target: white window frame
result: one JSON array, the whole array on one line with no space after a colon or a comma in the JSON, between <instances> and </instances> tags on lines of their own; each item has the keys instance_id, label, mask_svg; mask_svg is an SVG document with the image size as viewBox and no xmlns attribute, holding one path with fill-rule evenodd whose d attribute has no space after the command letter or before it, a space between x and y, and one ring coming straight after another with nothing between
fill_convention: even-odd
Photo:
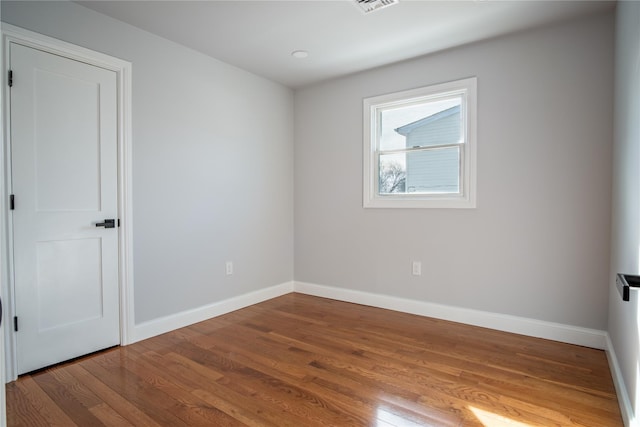
<instances>
[{"instance_id":1,"label":"white window frame","mask_svg":"<svg viewBox=\"0 0 640 427\"><path fill-rule=\"evenodd\" d=\"M476 208L476 157L477 145L476 141L477 113L477 79L473 77L465 79L363 99L364 134L363 149L363 208ZM462 98L461 111L463 126L462 134L464 139L460 145L460 194L431 194L417 193L379 194L379 158L380 154L379 143L380 126L379 121L381 111L389 108L429 101L449 98L453 96Z\"/></svg>"}]
</instances>

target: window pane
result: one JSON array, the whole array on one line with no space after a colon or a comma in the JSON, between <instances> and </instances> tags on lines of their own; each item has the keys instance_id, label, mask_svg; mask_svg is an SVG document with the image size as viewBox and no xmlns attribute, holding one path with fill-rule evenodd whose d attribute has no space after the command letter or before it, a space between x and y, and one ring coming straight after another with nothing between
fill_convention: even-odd
<instances>
[{"instance_id":1,"label":"window pane","mask_svg":"<svg viewBox=\"0 0 640 427\"><path fill-rule=\"evenodd\" d=\"M405 193L406 173L405 153L399 154L397 153L393 154L380 155L379 166L379 194Z\"/></svg>"},{"instance_id":2,"label":"window pane","mask_svg":"<svg viewBox=\"0 0 640 427\"><path fill-rule=\"evenodd\" d=\"M405 187L407 193L450 194L456 194L460 192L460 147L445 148L411 152L406 155L406 168Z\"/></svg>"},{"instance_id":3,"label":"window pane","mask_svg":"<svg viewBox=\"0 0 640 427\"><path fill-rule=\"evenodd\" d=\"M462 128L461 115L461 97L440 100L432 100L396 107L388 108L380 111L380 123L379 146L381 151L413 147L419 147L446 144L461 143Z\"/></svg>"},{"instance_id":4,"label":"window pane","mask_svg":"<svg viewBox=\"0 0 640 427\"><path fill-rule=\"evenodd\" d=\"M379 194L404 194L411 193L434 194L456 194L460 192L460 184L459 180L460 170L460 147L449 147L405 153L381 154L379 162Z\"/></svg>"}]
</instances>

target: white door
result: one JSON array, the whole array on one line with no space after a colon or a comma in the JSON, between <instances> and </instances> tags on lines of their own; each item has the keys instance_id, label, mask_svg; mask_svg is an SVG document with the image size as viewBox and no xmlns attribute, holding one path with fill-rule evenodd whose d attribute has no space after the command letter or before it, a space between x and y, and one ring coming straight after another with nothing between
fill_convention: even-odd
<instances>
[{"instance_id":1,"label":"white door","mask_svg":"<svg viewBox=\"0 0 640 427\"><path fill-rule=\"evenodd\" d=\"M117 206L117 97L115 72L13 43L9 47L12 82L10 90L10 135L13 206L13 232L15 303L18 329L16 333L18 374L24 373L108 347L119 344L119 312ZM114 219L116 228L96 227L106 219Z\"/></svg>"}]
</instances>

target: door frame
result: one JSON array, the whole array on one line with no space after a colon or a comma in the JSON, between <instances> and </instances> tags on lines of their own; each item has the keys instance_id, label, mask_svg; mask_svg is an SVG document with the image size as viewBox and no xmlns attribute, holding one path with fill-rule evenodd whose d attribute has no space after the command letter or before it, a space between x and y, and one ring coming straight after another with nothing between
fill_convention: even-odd
<instances>
[{"instance_id":1,"label":"door frame","mask_svg":"<svg viewBox=\"0 0 640 427\"><path fill-rule=\"evenodd\" d=\"M11 25L3 23L0 26L4 52L1 89L4 102L2 121L2 149L0 153L0 177L4 183L0 187L0 291L4 303L5 319L12 319L15 314L15 288L13 266L13 245L12 218L7 201L12 187L11 182L10 105L7 77L10 60L10 45L14 43L82 62L116 72L117 77L118 157L118 217L121 223L118 229L118 273L120 318L120 345L126 345L134 342L134 291L133 287L132 167L132 63ZM17 379L17 358L16 335L13 329L5 328L5 369L7 382Z\"/></svg>"}]
</instances>

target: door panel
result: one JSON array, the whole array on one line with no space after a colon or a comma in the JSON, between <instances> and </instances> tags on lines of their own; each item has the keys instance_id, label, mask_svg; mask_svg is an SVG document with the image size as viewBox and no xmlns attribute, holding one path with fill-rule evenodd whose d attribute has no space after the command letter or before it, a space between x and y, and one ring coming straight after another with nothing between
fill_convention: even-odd
<instances>
[{"instance_id":1,"label":"door panel","mask_svg":"<svg viewBox=\"0 0 640 427\"><path fill-rule=\"evenodd\" d=\"M103 287L100 261L102 240L98 238L41 242L37 242L37 287L39 331L45 331L56 328L61 328L77 322L84 322L101 318L103 314L102 301ZM81 266L78 261L85 261ZM74 304L67 304L72 300Z\"/></svg>"},{"instance_id":2,"label":"door panel","mask_svg":"<svg viewBox=\"0 0 640 427\"><path fill-rule=\"evenodd\" d=\"M85 108L85 106L99 106L100 86L94 82L87 82L45 70L37 69L34 76L35 111L36 133L35 137L36 185L36 209L40 211L100 211L100 135L95 132L99 129L99 115L95 108ZM63 108L54 108L58 101L66 98L74 100L74 103Z\"/></svg>"},{"instance_id":3,"label":"door panel","mask_svg":"<svg viewBox=\"0 0 640 427\"><path fill-rule=\"evenodd\" d=\"M13 214L15 296L18 320L17 345L18 373L23 373L118 344L119 340L118 236L117 229L96 228L95 224L117 216L117 108L116 76L114 72L13 43L10 47L10 66L13 72L13 85L10 90L12 186L15 202Z\"/></svg>"}]
</instances>

